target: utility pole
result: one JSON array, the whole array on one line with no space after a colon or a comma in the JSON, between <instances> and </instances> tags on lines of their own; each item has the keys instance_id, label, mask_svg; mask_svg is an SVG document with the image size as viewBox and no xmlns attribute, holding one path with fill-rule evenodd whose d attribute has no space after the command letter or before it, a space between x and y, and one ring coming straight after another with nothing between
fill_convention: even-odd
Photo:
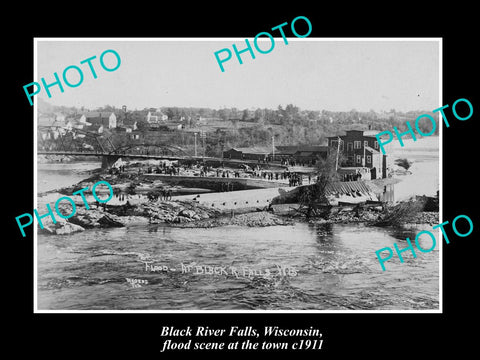
<instances>
[{"instance_id":1,"label":"utility pole","mask_svg":"<svg viewBox=\"0 0 480 360\"><path fill-rule=\"evenodd\" d=\"M340 142L341 140L339 136L338 137L337 153L336 156L336 168L335 168L337 172L338 166L339 152L340 146Z\"/></svg>"},{"instance_id":2,"label":"utility pole","mask_svg":"<svg viewBox=\"0 0 480 360\"><path fill-rule=\"evenodd\" d=\"M124 105L123 104L122 109L124 113L124 115L123 124L121 125L125 126L127 118L127 107L128 106Z\"/></svg>"},{"instance_id":3,"label":"utility pole","mask_svg":"<svg viewBox=\"0 0 480 360\"><path fill-rule=\"evenodd\" d=\"M275 149L274 136L272 136L272 160L273 162L275 159Z\"/></svg>"},{"instance_id":4,"label":"utility pole","mask_svg":"<svg viewBox=\"0 0 480 360\"><path fill-rule=\"evenodd\" d=\"M195 139L195 148L194 146L195 151L194 153L196 158L197 156L197 134L196 132L194 133Z\"/></svg>"},{"instance_id":5,"label":"utility pole","mask_svg":"<svg viewBox=\"0 0 480 360\"><path fill-rule=\"evenodd\" d=\"M205 153L205 143L206 135L205 131L202 131L201 133L201 137L203 141L203 150L202 161L204 161Z\"/></svg>"},{"instance_id":6,"label":"utility pole","mask_svg":"<svg viewBox=\"0 0 480 360\"><path fill-rule=\"evenodd\" d=\"M363 159L362 164L364 168L366 165L366 151L365 140L361 141L363 142Z\"/></svg>"}]
</instances>

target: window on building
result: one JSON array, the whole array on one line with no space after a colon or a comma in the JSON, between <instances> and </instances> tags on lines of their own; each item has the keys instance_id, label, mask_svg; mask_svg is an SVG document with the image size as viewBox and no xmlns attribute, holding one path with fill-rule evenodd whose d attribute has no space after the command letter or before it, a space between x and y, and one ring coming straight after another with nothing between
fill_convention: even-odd
<instances>
[{"instance_id":1,"label":"window on building","mask_svg":"<svg viewBox=\"0 0 480 360\"><path fill-rule=\"evenodd\" d=\"M361 141L354 141L354 149L361 149Z\"/></svg>"},{"instance_id":2,"label":"window on building","mask_svg":"<svg viewBox=\"0 0 480 360\"><path fill-rule=\"evenodd\" d=\"M347 145L347 149L348 153L349 151L353 151L353 144L352 142L348 142Z\"/></svg>"},{"instance_id":3,"label":"window on building","mask_svg":"<svg viewBox=\"0 0 480 360\"><path fill-rule=\"evenodd\" d=\"M371 164L371 155L367 155L366 159L367 161L367 163Z\"/></svg>"},{"instance_id":4,"label":"window on building","mask_svg":"<svg viewBox=\"0 0 480 360\"><path fill-rule=\"evenodd\" d=\"M357 155L356 157L356 161L357 163L361 163L361 155Z\"/></svg>"},{"instance_id":5,"label":"window on building","mask_svg":"<svg viewBox=\"0 0 480 360\"><path fill-rule=\"evenodd\" d=\"M343 151L344 149L344 141L342 140L340 140L340 150Z\"/></svg>"},{"instance_id":6,"label":"window on building","mask_svg":"<svg viewBox=\"0 0 480 360\"><path fill-rule=\"evenodd\" d=\"M367 147L368 145L368 141L366 140L364 140L364 147Z\"/></svg>"},{"instance_id":7,"label":"window on building","mask_svg":"<svg viewBox=\"0 0 480 360\"><path fill-rule=\"evenodd\" d=\"M379 147L378 141L375 141L374 144L374 148L376 149L380 148Z\"/></svg>"}]
</instances>

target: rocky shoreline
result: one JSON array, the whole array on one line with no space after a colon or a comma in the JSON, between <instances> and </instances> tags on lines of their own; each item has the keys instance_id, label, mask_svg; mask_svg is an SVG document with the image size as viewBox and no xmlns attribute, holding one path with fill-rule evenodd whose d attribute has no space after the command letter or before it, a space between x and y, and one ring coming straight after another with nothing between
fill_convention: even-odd
<instances>
[{"instance_id":1,"label":"rocky shoreline","mask_svg":"<svg viewBox=\"0 0 480 360\"><path fill-rule=\"evenodd\" d=\"M231 226L229 225L237 226L258 227L262 227L280 225L292 225L296 222L293 219L282 216L275 215L267 211L256 211L258 212L253 212L236 215L225 215L210 219L188 223L174 225L184 228L209 228L223 226Z\"/></svg>"},{"instance_id":2,"label":"rocky shoreline","mask_svg":"<svg viewBox=\"0 0 480 360\"><path fill-rule=\"evenodd\" d=\"M364 223L368 225L377 226L377 222L382 219L384 214L372 211L367 211L357 216L353 211L341 213L327 219L321 218L313 218L307 221L314 223L320 223L324 224L331 223L339 224L360 223ZM409 224L419 225L420 224L427 224L431 226L435 225L439 223L439 211L423 211L414 215L412 218L397 225L402 226Z\"/></svg>"},{"instance_id":3,"label":"rocky shoreline","mask_svg":"<svg viewBox=\"0 0 480 360\"><path fill-rule=\"evenodd\" d=\"M209 228L223 226L238 226L259 227L281 225L291 225L297 222L324 223L364 223L376 226L387 220L392 211L379 206L373 207L362 207L348 208L336 207L324 218L318 218L306 219L298 214L278 214L266 209L252 209L243 213L223 212L213 207L208 207L193 200L169 200L147 197L149 193L158 192L162 185L154 181L139 181L133 173L115 174L98 173L72 186L44 193L38 195L38 209L44 209L47 203L51 204L64 195L70 196L74 192L87 187L90 189L95 182L103 180L110 183L117 197L119 193L126 194L128 200L121 203L115 200L105 204L91 202L88 210L80 196L72 196L76 206L76 214L68 219L57 218L55 224L49 216L42 219L43 229L38 226L40 234L63 235L95 228L121 227L138 225L159 224L167 224L171 226L187 228ZM434 225L439 223L438 204L437 211L423 211L428 209L420 204L426 199L418 199L410 202L418 210L410 212L412 216L406 217L404 222L410 224L427 224ZM62 214L68 214L72 213L72 206L67 202L61 202L59 208ZM394 225L403 226L400 220Z\"/></svg>"},{"instance_id":4,"label":"rocky shoreline","mask_svg":"<svg viewBox=\"0 0 480 360\"><path fill-rule=\"evenodd\" d=\"M180 224L203 220L217 217L221 214L218 210L207 208L192 201L166 201L155 203L151 202L141 203L133 205L127 204L125 205L113 206L90 205L90 209L86 209L79 204L75 215L68 219L63 219L56 217L56 223L49 217L42 219L43 229L39 228L39 232L44 234L59 235L63 235L95 228L126 227L124 226L155 224ZM60 204L59 209L62 213L66 214L71 213L71 206L68 204Z\"/></svg>"},{"instance_id":5,"label":"rocky shoreline","mask_svg":"<svg viewBox=\"0 0 480 360\"><path fill-rule=\"evenodd\" d=\"M57 224L53 223L49 217L43 219L44 229L39 229L39 233L54 235L63 235L95 228L105 228L155 224L167 224L172 227L193 228L210 228L224 226L236 226L259 227L282 225L292 225L298 222L305 222L323 224L339 224L362 223L375 226L378 221L384 216L384 212L372 209L368 209L358 213L354 211L341 211L327 218L312 218L308 220L301 216L281 215L274 214L270 211L257 211L240 214L225 214L216 209L208 208L192 201L174 201L154 202L153 201L132 205L108 206L91 206L89 210L79 206L75 215L67 220L57 218ZM428 224L432 226L439 223L439 211L423 211L417 213L405 223L412 224ZM71 211L68 204L59 207L64 214Z\"/></svg>"}]
</instances>

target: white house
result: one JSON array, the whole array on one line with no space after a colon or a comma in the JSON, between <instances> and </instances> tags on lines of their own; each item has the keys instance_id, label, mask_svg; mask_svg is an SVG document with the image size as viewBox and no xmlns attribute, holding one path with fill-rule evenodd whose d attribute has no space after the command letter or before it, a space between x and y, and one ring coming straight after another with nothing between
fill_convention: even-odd
<instances>
[{"instance_id":1,"label":"white house","mask_svg":"<svg viewBox=\"0 0 480 360\"><path fill-rule=\"evenodd\" d=\"M107 113L109 112L87 112L80 117L79 121L85 124L88 122L93 125L102 125L107 128L117 128L117 120L116 116L113 112Z\"/></svg>"},{"instance_id":2,"label":"white house","mask_svg":"<svg viewBox=\"0 0 480 360\"><path fill-rule=\"evenodd\" d=\"M147 114L146 118L147 122L152 123L157 123L160 121L166 121L168 120L168 116L164 114L158 109L157 111L153 112L149 111Z\"/></svg>"},{"instance_id":3,"label":"white house","mask_svg":"<svg viewBox=\"0 0 480 360\"><path fill-rule=\"evenodd\" d=\"M55 119L57 123L65 123L66 115L65 115L61 113L55 113Z\"/></svg>"},{"instance_id":4,"label":"white house","mask_svg":"<svg viewBox=\"0 0 480 360\"><path fill-rule=\"evenodd\" d=\"M80 119L70 118L66 123L64 126L64 128L71 131L71 130L76 129L83 129L87 126L93 125L92 124L85 122L80 121L81 117Z\"/></svg>"}]
</instances>

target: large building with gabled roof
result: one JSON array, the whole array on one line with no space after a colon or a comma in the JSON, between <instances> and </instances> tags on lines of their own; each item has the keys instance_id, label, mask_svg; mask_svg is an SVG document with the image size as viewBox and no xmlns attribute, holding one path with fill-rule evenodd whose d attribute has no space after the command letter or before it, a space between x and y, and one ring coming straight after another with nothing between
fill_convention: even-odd
<instances>
[{"instance_id":1,"label":"large building with gabled roof","mask_svg":"<svg viewBox=\"0 0 480 360\"><path fill-rule=\"evenodd\" d=\"M386 155L382 155L379 150L379 145L375 135L381 131L375 130L347 130L344 135L337 135L328 137L328 145L331 152L338 148L343 153L346 158L346 162L342 165L349 167L363 167L373 170L372 178L386 177Z\"/></svg>"}]
</instances>

